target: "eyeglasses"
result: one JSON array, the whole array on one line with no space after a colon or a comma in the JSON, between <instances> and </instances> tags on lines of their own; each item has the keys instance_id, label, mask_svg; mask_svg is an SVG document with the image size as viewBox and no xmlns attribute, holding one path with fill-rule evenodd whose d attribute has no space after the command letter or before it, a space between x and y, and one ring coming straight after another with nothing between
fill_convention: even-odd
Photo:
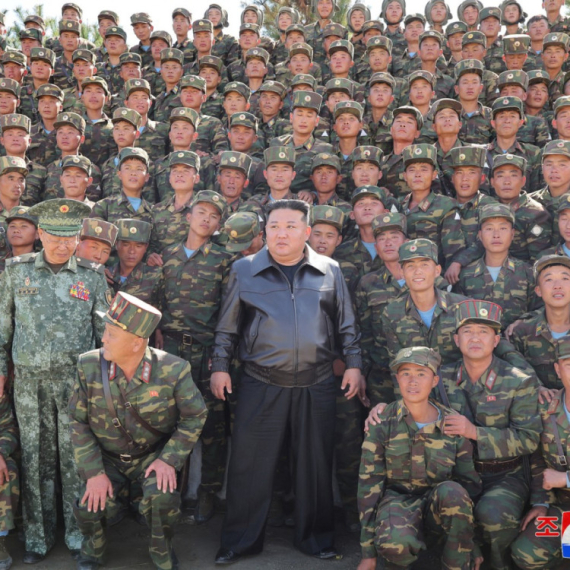
<instances>
[{"instance_id":1,"label":"eyeglasses","mask_svg":"<svg viewBox=\"0 0 570 570\"><path fill-rule=\"evenodd\" d=\"M56 245L62 245L68 248L73 248L77 246L78 241L77 236L71 237L66 237L54 236L49 234L45 232L42 237L42 241L49 244Z\"/></svg>"}]
</instances>

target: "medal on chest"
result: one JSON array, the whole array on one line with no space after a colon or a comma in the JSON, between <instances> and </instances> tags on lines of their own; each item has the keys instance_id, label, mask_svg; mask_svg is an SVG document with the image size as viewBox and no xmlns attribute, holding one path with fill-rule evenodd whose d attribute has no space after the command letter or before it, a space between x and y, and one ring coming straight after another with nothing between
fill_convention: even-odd
<instances>
[{"instance_id":1,"label":"medal on chest","mask_svg":"<svg viewBox=\"0 0 570 570\"><path fill-rule=\"evenodd\" d=\"M72 284L70 288L70 296L84 301L90 301L90 292L83 282L79 281L75 284Z\"/></svg>"}]
</instances>

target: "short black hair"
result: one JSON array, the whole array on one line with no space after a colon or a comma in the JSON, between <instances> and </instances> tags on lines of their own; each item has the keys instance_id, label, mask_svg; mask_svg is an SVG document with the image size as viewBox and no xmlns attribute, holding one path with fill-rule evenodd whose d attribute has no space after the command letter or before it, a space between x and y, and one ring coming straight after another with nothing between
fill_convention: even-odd
<instances>
[{"instance_id":1,"label":"short black hair","mask_svg":"<svg viewBox=\"0 0 570 570\"><path fill-rule=\"evenodd\" d=\"M542 14L537 15L533 16L527 21L527 29L532 24L541 20L545 20L548 25L548 20L546 16ZM520 7L519 10L520 12Z\"/></svg>"},{"instance_id":2,"label":"short black hair","mask_svg":"<svg viewBox=\"0 0 570 570\"><path fill-rule=\"evenodd\" d=\"M278 210L282 210L286 209L291 210L298 211L302 213L302 218L303 222L307 223L308 219L309 211L309 205L305 202L301 200L295 199L280 199L282 200L277 200L271 203L267 208L266 220L269 221L270 215L273 211Z\"/></svg>"}]
</instances>

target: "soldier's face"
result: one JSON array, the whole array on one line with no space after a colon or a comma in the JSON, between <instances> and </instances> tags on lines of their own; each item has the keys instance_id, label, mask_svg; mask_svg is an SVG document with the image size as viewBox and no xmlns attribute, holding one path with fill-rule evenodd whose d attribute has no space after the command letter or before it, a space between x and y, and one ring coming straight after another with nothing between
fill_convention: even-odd
<instances>
[{"instance_id":1,"label":"soldier's face","mask_svg":"<svg viewBox=\"0 0 570 570\"><path fill-rule=\"evenodd\" d=\"M432 259L424 258L417 258L415 259L407 260L403 262L402 267L403 274L407 287L413 292L421 292L433 289L435 280L441 273L441 266L437 265Z\"/></svg>"},{"instance_id":2,"label":"soldier's face","mask_svg":"<svg viewBox=\"0 0 570 570\"><path fill-rule=\"evenodd\" d=\"M180 192L189 193L193 192L194 186L199 180L199 176L196 170L191 166L184 164L175 164L170 168L169 181L175 192Z\"/></svg>"},{"instance_id":3,"label":"soldier's face","mask_svg":"<svg viewBox=\"0 0 570 570\"><path fill-rule=\"evenodd\" d=\"M142 262L148 248L148 243L143 243L131 241L118 240L116 243L116 248L118 256L122 266L128 269L132 269Z\"/></svg>"},{"instance_id":4,"label":"soldier's face","mask_svg":"<svg viewBox=\"0 0 570 570\"><path fill-rule=\"evenodd\" d=\"M526 181L524 174L517 167L506 164L495 169L492 174L491 179L491 183L500 201L504 203L509 203L518 198Z\"/></svg>"},{"instance_id":5,"label":"soldier's face","mask_svg":"<svg viewBox=\"0 0 570 570\"><path fill-rule=\"evenodd\" d=\"M259 100L259 107L263 116L269 117L273 117L279 113L283 106L283 102L280 96L276 93L265 91L261 93Z\"/></svg>"},{"instance_id":6,"label":"soldier's face","mask_svg":"<svg viewBox=\"0 0 570 570\"><path fill-rule=\"evenodd\" d=\"M452 34L447 38L447 44L449 48L452 52L462 52L462 40L463 32Z\"/></svg>"},{"instance_id":7,"label":"soldier's face","mask_svg":"<svg viewBox=\"0 0 570 570\"><path fill-rule=\"evenodd\" d=\"M491 122L497 133L497 135L507 137L515 136L518 131L524 122L518 111L508 109L506 110L495 113L493 120Z\"/></svg>"},{"instance_id":8,"label":"soldier's face","mask_svg":"<svg viewBox=\"0 0 570 570\"><path fill-rule=\"evenodd\" d=\"M348 101L351 99L349 95L342 91L333 91L327 95L327 99L325 103L328 109L330 110L331 114L334 114L334 110L337 104L342 101Z\"/></svg>"},{"instance_id":9,"label":"soldier's face","mask_svg":"<svg viewBox=\"0 0 570 570\"><path fill-rule=\"evenodd\" d=\"M20 219L14 219L8 224L7 233L7 240L12 247L19 247L32 246L38 237L37 227L32 223L26 220Z\"/></svg>"},{"instance_id":10,"label":"soldier's face","mask_svg":"<svg viewBox=\"0 0 570 570\"><path fill-rule=\"evenodd\" d=\"M368 56L370 67L373 72L387 71L389 63L392 61L392 58L388 51L378 48L370 51Z\"/></svg>"},{"instance_id":11,"label":"soldier's face","mask_svg":"<svg viewBox=\"0 0 570 570\"><path fill-rule=\"evenodd\" d=\"M141 67L137 63L131 62L121 64L120 75L123 80L126 81L129 79L141 79L142 75Z\"/></svg>"},{"instance_id":12,"label":"soldier's face","mask_svg":"<svg viewBox=\"0 0 570 570\"><path fill-rule=\"evenodd\" d=\"M240 33L239 39L239 43L241 48L246 50L254 47L258 45L260 41L259 36L254 31L246 30Z\"/></svg>"},{"instance_id":13,"label":"soldier's face","mask_svg":"<svg viewBox=\"0 0 570 570\"><path fill-rule=\"evenodd\" d=\"M526 91L519 85L513 85L506 85L501 88L500 93L501 97L512 96L520 98L522 101L526 101L527 97Z\"/></svg>"},{"instance_id":14,"label":"soldier's face","mask_svg":"<svg viewBox=\"0 0 570 570\"><path fill-rule=\"evenodd\" d=\"M83 169L76 167L68 167L61 172L60 181L66 198L83 200L87 188L92 182L92 178Z\"/></svg>"},{"instance_id":15,"label":"soldier's face","mask_svg":"<svg viewBox=\"0 0 570 570\"><path fill-rule=\"evenodd\" d=\"M125 41L122 37L114 35L106 37L104 41L105 47L110 55L114 56L118 56L123 53L127 50L127 46Z\"/></svg>"},{"instance_id":16,"label":"soldier's face","mask_svg":"<svg viewBox=\"0 0 570 570\"><path fill-rule=\"evenodd\" d=\"M568 54L564 48L560 46L554 45L549 45L541 54L541 56L546 70L555 70L560 69L568 57Z\"/></svg>"},{"instance_id":17,"label":"soldier's face","mask_svg":"<svg viewBox=\"0 0 570 570\"><path fill-rule=\"evenodd\" d=\"M272 163L264 171L264 175L271 190L278 192L288 190L296 175L292 165L282 163Z\"/></svg>"},{"instance_id":18,"label":"soldier's face","mask_svg":"<svg viewBox=\"0 0 570 570\"><path fill-rule=\"evenodd\" d=\"M548 23L546 19L542 19L532 23L528 28L528 34L532 41L539 41L543 40L544 36L548 33L549 29Z\"/></svg>"},{"instance_id":19,"label":"soldier's face","mask_svg":"<svg viewBox=\"0 0 570 570\"><path fill-rule=\"evenodd\" d=\"M489 17L484 20L480 22L480 30L484 33L487 38L494 39L498 36L501 28L500 20L494 17Z\"/></svg>"},{"instance_id":20,"label":"soldier's face","mask_svg":"<svg viewBox=\"0 0 570 570\"><path fill-rule=\"evenodd\" d=\"M479 14L479 10L473 6L467 6L463 12L463 19L468 26L471 27L476 25Z\"/></svg>"},{"instance_id":21,"label":"soldier's face","mask_svg":"<svg viewBox=\"0 0 570 570\"><path fill-rule=\"evenodd\" d=\"M73 32L62 32L59 37L59 40L64 50L68 52L72 52L79 48L80 40L80 36Z\"/></svg>"},{"instance_id":22,"label":"soldier's face","mask_svg":"<svg viewBox=\"0 0 570 570\"><path fill-rule=\"evenodd\" d=\"M192 207L192 212L187 214L187 219L190 225L190 232L199 237L204 239L208 238L219 228L221 217L219 210L212 204L203 202L199 202Z\"/></svg>"},{"instance_id":23,"label":"soldier's face","mask_svg":"<svg viewBox=\"0 0 570 570\"><path fill-rule=\"evenodd\" d=\"M526 53L522 54L504 54L504 60L508 71L509 70L522 70L525 63L528 57Z\"/></svg>"},{"instance_id":24,"label":"soldier's face","mask_svg":"<svg viewBox=\"0 0 570 570\"><path fill-rule=\"evenodd\" d=\"M349 138L358 137L363 128L363 123L354 115L350 113L341 113L336 119L333 127L339 138Z\"/></svg>"},{"instance_id":25,"label":"soldier's face","mask_svg":"<svg viewBox=\"0 0 570 570\"><path fill-rule=\"evenodd\" d=\"M21 174L17 172L8 172L0 176L0 198L2 198L5 203L10 203L19 200L25 189L25 177Z\"/></svg>"},{"instance_id":26,"label":"soldier's face","mask_svg":"<svg viewBox=\"0 0 570 570\"><path fill-rule=\"evenodd\" d=\"M323 41L323 46L328 56L329 53L329 49L331 44L335 41L342 39L340 36L328 35L330 36L325 37Z\"/></svg>"},{"instance_id":27,"label":"soldier's face","mask_svg":"<svg viewBox=\"0 0 570 570\"><path fill-rule=\"evenodd\" d=\"M214 27L219 24L222 18L222 13L219 9L213 8L212 8L208 10L208 19L213 23Z\"/></svg>"},{"instance_id":28,"label":"soldier's face","mask_svg":"<svg viewBox=\"0 0 570 570\"><path fill-rule=\"evenodd\" d=\"M570 359L566 358L554 363L554 367L557 375L562 382L565 389L568 389L570 386Z\"/></svg>"},{"instance_id":29,"label":"soldier's face","mask_svg":"<svg viewBox=\"0 0 570 570\"><path fill-rule=\"evenodd\" d=\"M311 60L307 55L303 54L295 54L290 60L288 64L287 64L290 70L293 74L306 74L310 71L311 67Z\"/></svg>"},{"instance_id":30,"label":"soldier's face","mask_svg":"<svg viewBox=\"0 0 570 570\"><path fill-rule=\"evenodd\" d=\"M381 109L385 109L391 104L394 99L393 95L393 91L390 85L383 83L375 83L370 89L368 100L371 107Z\"/></svg>"},{"instance_id":31,"label":"soldier's face","mask_svg":"<svg viewBox=\"0 0 570 570\"><path fill-rule=\"evenodd\" d=\"M218 177L218 181L220 185L220 189L223 196L230 202L235 200L240 197L246 184L248 181L244 173L236 169L228 168L222 168Z\"/></svg>"},{"instance_id":32,"label":"soldier's face","mask_svg":"<svg viewBox=\"0 0 570 570\"><path fill-rule=\"evenodd\" d=\"M400 366L396 374L397 380L404 403L413 403L415 404L428 401L431 391L438 384L438 377L428 367L410 363L405 363Z\"/></svg>"},{"instance_id":33,"label":"soldier's face","mask_svg":"<svg viewBox=\"0 0 570 570\"><path fill-rule=\"evenodd\" d=\"M372 185L377 186L382 174L379 166L375 163L367 161L359 161L353 166L352 177L356 188L357 187L368 185Z\"/></svg>"},{"instance_id":34,"label":"soldier's face","mask_svg":"<svg viewBox=\"0 0 570 570\"><path fill-rule=\"evenodd\" d=\"M364 13L360 10L355 10L351 13L350 22L352 27L355 32L360 32L365 21L365 17Z\"/></svg>"},{"instance_id":35,"label":"soldier's face","mask_svg":"<svg viewBox=\"0 0 570 570\"><path fill-rule=\"evenodd\" d=\"M531 108L542 109L546 104L548 100L549 95L547 86L543 83L535 83L537 84L530 85L528 89L526 105Z\"/></svg>"},{"instance_id":36,"label":"soldier's face","mask_svg":"<svg viewBox=\"0 0 570 570\"><path fill-rule=\"evenodd\" d=\"M314 169L310 177L317 191L318 192L327 194L335 191L337 185L341 180L340 174L334 166L322 165Z\"/></svg>"},{"instance_id":37,"label":"soldier's face","mask_svg":"<svg viewBox=\"0 0 570 570\"><path fill-rule=\"evenodd\" d=\"M150 109L152 103L149 94L145 91L135 91L130 93L130 94L126 100L126 106L130 109L136 110L141 116L145 117Z\"/></svg>"},{"instance_id":38,"label":"soldier's face","mask_svg":"<svg viewBox=\"0 0 570 570\"><path fill-rule=\"evenodd\" d=\"M432 85L428 82L422 79L417 79L411 84L409 94L410 102L415 106L419 106L428 105L434 96L435 94Z\"/></svg>"},{"instance_id":39,"label":"soldier's face","mask_svg":"<svg viewBox=\"0 0 570 570\"><path fill-rule=\"evenodd\" d=\"M331 225L322 223L313 225L311 229L311 234L308 241L309 245L318 253L331 258L336 248L342 242L342 237L337 229Z\"/></svg>"},{"instance_id":40,"label":"soldier's face","mask_svg":"<svg viewBox=\"0 0 570 570\"><path fill-rule=\"evenodd\" d=\"M400 22L403 16L403 10L401 5L397 2L391 2L387 7L385 11L385 19L388 24L396 24Z\"/></svg>"},{"instance_id":41,"label":"soldier's face","mask_svg":"<svg viewBox=\"0 0 570 570\"><path fill-rule=\"evenodd\" d=\"M96 71L96 67L89 62L84 60L76 60L73 64L73 74L75 78L79 81L87 77L95 75Z\"/></svg>"},{"instance_id":42,"label":"soldier's face","mask_svg":"<svg viewBox=\"0 0 570 570\"><path fill-rule=\"evenodd\" d=\"M160 55L161 51L169 47L168 43L162 39L158 38L154 38L151 43L151 52L153 59L158 62L160 67Z\"/></svg>"},{"instance_id":43,"label":"soldier's face","mask_svg":"<svg viewBox=\"0 0 570 570\"><path fill-rule=\"evenodd\" d=\"M235 113L239 112L243 112L249 110L249 104L244 96L237 92L229 92L224 96L223 107L227 115L231 117Z\"/></svg>"},{"instance_id":44,"label":"soldier's face","mask_svg":"<svg viewBox=\"0 0 570 570\"><path fill-rule=\"evenodd\" d=\"M26 73L26 68L15 63L8 62L3 64L4 70L4 74L6 78L12 79L20 83L22 79Z\"/></svg>"},{"instance_id":45,"label":"soldier's face","mask_svg":"<svg viewBox=\"0 0 570 570\"><path fill-rule=\"evenodd\" d=\"M104 357L107 361L120 363L127 359L132 358L133 353L140 349L140 343L141 339L117 326L106 323L104 333L102 338L103 352Z\"/></svg>"},{"instance_id":46,"label":"soldier's face","mask_svg":"<svg viewBox=\"0 0 570 570\"><path fill-rule=\"evenodd\" d=\"M290 118L292 123L293 131L301 135L310 135L314 130L318 124L319 120L317 112L313 109L303 108L295 108L291 114Z\"/></svg>"},{"instance_id":47,"label":"soldier's face","mask_svg":"<svg viewBox=\"0 0 570 570\"><path fill-rule=\"evenodd\" d=\"M272 211L269 215L266 227L266 238L269 251L272 257L279 263L286 263L293 262L300 259L303 253L306 242L310 236L311 230L303 216L302 212L294 210L283 209Z\"/></svg>"},{"instance_id":48,"label":"soldier's face","mask_svg":"<svg viewBox=\"0 0 570 570\"><path fill-rule=\"evenodd\" d=\"M430 13L431 18L433 22L437 24L441 24L445 20L447 13L446 5L442 2L438 2L432 6Z\"/></svg>"},{"instance_id":49,"label":"soldier's face","mask_svg":"<svg viewBox=\"0 0 570 570\"><path fill-rule=\"evenodd\" d=\"M267 68L264 62L259 59L254 58L248 60L246 66L245 71L245 75L249 78L258 78L262 79L267 72Z\"/></svg>"},{"instance_id":50,"label":"soldier's face","mask_svg":"<svg viewBox=\"0 0 570 570\"><path fill-rule=\"evenodd\" d=\"M333 53L330 58L330 63L331 71L336 75L340 75L347 74L354 63L349 53L342 50L338 50Z\"/></svg>"},{"instance_id":51,"label":"soldier's face","mask_svg":"<svg viewBox=\"0 0 570 570\"><path fill-rule=\"evenodd\" d=\"M39 42L37 40L29 38L28 38L21 40L21 50L28 58L30 55L31 49L35 47L41 47Z\"/></svg>"},{"instance_id":52,"label":"soldier's face","mask_svg":"<svg viewBox=\"0 0 570 570\"><path fill-rule=\"evenodd\" d=\"M203 53L209 53L210 50L213 44L213 34L208 31L204 31L202 32L195 32L193 36L193 42L198 52Z\"/></svg>"},{"instance_id":53,"label":"soldier's face","mask_svg":"<svg viewBox=\"0 0 570 570\"><path fill-rule=\"evenodd\" d=\"M363 35L363 40L364 44L367 44L368 40L373 37L382 35L380 31L381 30L379 30L375 28L371 28L366 31Z\"/></svg>"},{"instance_id":54,"label":"soldier's face","mask_svg":"<svg viewBox=\"0 0 570 570\"><path fill-rule=\"evenodd\" d=\"M289 49L295 43L304 43L305 39L303 34L300 32L295 30L290 32L286 35L285 46Z\"/></svg>"},{"instance_id":55,"label":"soldier's face","mask_svg":"<svg viewBox=\"0 0 570 570\"><path fill-rule=\"evenodd\" d=\"M563 240L566 244L570 243L570 210L566 209L561 212L559 212L558 217L558 226L560 234Z\"/></svg>"},{"instance_id":56,"label":"soldier's face","mask_svg":"<svg viewBox=\"0 0 570 570\"><path fill-rule=\"evenodd\" d=\"M434 121L434 130L438 136L449 134L458 134L461 127L461 122L456 112L452 109L447 108L437 112Z\"/></svg>"},{"instance_id":57,"label":"soldier's face","mask_svg":"<svg viewBox=\"0 0 570 570\"><path fill-rule=\"evenodd\" d=\"M419 54L422 61L436 61L443 53L443 52L439 43L436 39L432 38L427 38L422 41L420 47Z\"/></svg>"},{"instance_id":58,"label":"soldier's face","mask_svg":"<svg viewBox=\"0 0 570 570\"><path fill-rule=\"evenodd\" d=\"M408 141L411 143L419 134L417 123L414 116L406 114L399 114L394 119L390 131L394 140L401 141Z\"/></svg>"},{"instance_id":59,"label":"soldier's face","mask_svg":"<svg viewBox=\"0 0 570 570\"><path fill-rule=\"evenodd\" d=\"M430 188L437 175L434 167L430 163L424 162L416 162L407 166L403 174L404 179L412 192L416 191L425 191Z\"/></svg>"},{"instance_id":60,"label":"soldier's face","mask_svg":"<svg viewBox=\"0 0 570 570\"><path fill-rule=\"evenodd\" d=\"M568 187L570 184L570 158L562 155L548 155L543 159L542 168L543 176L548 186L554 190Z\"/></svg>"},{"instance_id":61,"label":"soldier's face","mask_svg":"<svg viewBox=\"0 0 570 570\"><path fill-rule=\"evenodd\" d=\"M570 306L570 269L563 266L550 266L540 272L535 289L535 293L544 301L545 305L554 308L565 308Z\"/></svg>"},{"instance_id":62,"label":"soldier's face","mask_svg":"<svg viewBox=\"0 0 570 570\"><path fill-rule=\"evenodd\" d=\"M356 223L360 227L370 226L374 218L386 211L386 210L382 202L377 198L370 196L364 196L357 201L354 205L350 216Z\"/></svg>"},{"instance_id":63,"label":"soldier's face","mask_svg":"<svg viewBox=\"0 0 570 570\"><path fill-rule=\"evenodd\" d=\"M79 242L76 251L76 255L81 258L104 265L109 259L111 252L111 247L106 243L102 241L94 239L84 239Z\"/></svg>"},{"instance_id":64,"label":"soldier's face","mask_svg":"<svg viewBox=\"0 0 570 570\"><path fill-rule=\"evenodd\" d=\"M172 144L175 149L189 149L191 144L195 139L197 135L195 132L194 126L189 122L184 120L178 120L171 123L169 134L169 138Z\"/></svg>"},{"instance_id":65,"label":"soldier's face","mask_svg":"<svg viewBox=\"0 0 570 570\"><path fill-rule=\"evenodd\" d=\"M133 30L136 36L139 40L144 42L148 40L154 28L147 23L140 22L133 25Z\"/></svg>"},{"instance_id":66,"label":"soldier's face","mask_svg":"<svg viewBox=\"0 0 570 570\"><path fill-rule=\"evenodd\" d=\"M93 110L100 110L104 105L107 99L107 95L104 89L97 85L87 85L83 90L81 99L86 109Z\"/></svg>"},{"instance_id":67,"label":"soldier's face","mask_svg":"<svg viewBox=\"0 0 570 570\"><path fill-rule=\"evenodd\" d=\"M9 155L20 155L26 152L30 143L30 136L25 129L18 128L11 129L4 129L1 137L0 142L5 148Z\"/></svg>"},{"instance_id":68,"label":"soldier's face","mask_svg":"<svg viewBox=\"0 0 570 570\"><path fill-rule=\"evenodd\" d=\"M321 19L328 19L331 15L333 11L334 7L332 0L318 0L317 5L317 11Z\"/></svg>"},{"instance_id":69,"label":"soldier's face","mask_svg":"<svg viewBox=\"0 0 570 570\"><path fill-rule=\"evenodd\" d=\"M67 9L62 12L62 19L71 20L81 23L80 15L79 14L75 9L71 8L65 8Z\"/></svg>"},{"instance_id":70,"label":"soldier's face","mask_svg":"<svg viewBox=\"0 0 570 570\"><path fill-rule=\"evenodd\" d=\"M203 78L206 82L207 90L215 90L221 82L221 76L215 68L208 66L202 66L199 71L199 76Z\"/></svg>"},{"instance_id":71,"label":"soldier's face","mask_svg":"<svg viewBox=\"0 0 570 570\"><path fill-rule=\"evenodd\" d=\"M132 124L126 121L119 121L113 125L113 138L118 147L123 148L133 146L138 131L135 128Z\"/></svg>"},{"instance_id":72,"label":"soldier's face","mask_svg":"<svg viewBox=\"0 0 570 570\"><path fill-rule=\"evenodd\" d=\"M258 138L253 128L251 128L241 125L237 125L231 127L228 133L228 137L230 142L231 150L239 152L245 152L249 151Z\"/></svg>"},{"instance_id":73,"label":"soldier's face","mask_svg":"<svg viewBox=\"0 0 570 570\"><path fill-rule=\"evenodd\" d=\"M375 248L378 255L383 262L393 262L399 260L399 248L407 239L401 231L393 229L383 231L375 237Z\"/></svg>"},{"instance_id":74,"label":"soldier's face","mask_svg":"<svg viewBox=\"0 0 570 570\"><path fill-rule=\"evenodd\" d=\"M58 148L65 152L75 153L79 146L84 139L84 137L78 129L70 125L63 125L58 128L56 134L56 140Z\"/></svg>"},{"instance_id":75,"label":"soldier's face","mask_svg":"<svg viewBox=\"0 0 570 570\"><path fill-rule=\"evenodd\" d=\"M484 61L483 60L486 54L486 48L480 44L476 43L472 43L466 45L462 47L462 59L475 59L480 61Z\"/></svg>"},{"instance_id":76,"label":"soldier's face","mask_svg":"<svg viewBox=\"0 0 570 570\"><path fill-rule=\"evenodd\" d=\"M246 23L252 23L257 24L258 18L257 14L255 11L251 10L246 10L243 17L243 22Z\"/></svg>"},{"instance_id":77,"label":"soldier's face","mask_svg":"<svg viewBox=\"0 0 570 570\"><path fill-rule=\"evenodd\" d=\"M137 159L127 159L122 163L118 172L118 176L125 190L136 193L141 191L144 185L149 180L148 168L143 162Z\"/></svg>"},{"instance_id":78,"label":"soldier's face","mask_svg":"<svg viewBox=\"0 0 570 570\"><path fill-rule=\"evenodd\" d=\"M570 107L565 107L559 110L558 110L555 118L552 122L553 126L557 129L559 138L567 140L570 138Z\"/></svg>"},{"instance_id":79,"label":"soldier's face","mask_svg":"<svg viewBox=\"0 0 570 570\"><path fill-rule=\"evenodd\" d=\"M520 11L517 5L513 4L506 6L503 10L503 16L505 21L510 24L514 24L517 23L520 17Z\"/></svg>"},{"instance_id":80,"label":"soldier's face","mask_svg":"<svg viewBox=\"0 0 570 570\"><path fill-rule=\"evenodd\" d=\"M183 74L183 68L181 64L177 62L173 61L167 61L162 64L161 69L161 75L165 82L169 86L176 85L179 81Z\"/></svg>"},{"instance_id":81,"label":"soldier's face","mask_svg":"<svg viewBox=\"0 0 570 570\"><path fill-rule=\"evenodd\" d=\"M463 356L471 360L484 360L488 358L492 355L494 349L500 341L500 337L492 327L484 324L473 323L469 323L462 326L453 337Z\"/></svg>"},{"instance_id":82,"label":"soldier's face","mask_svg":"<svg viewBox=\"0 0 570 570\"><path fill-rule=\"evenodd\" d=\"M458 200L464 203L474 197L483 181L482 176L482 169L472 166L463 166L454 169L452 180L457 196Z\"/></svg>"},{"instance_id":83,"label":"soldier's face","mask_svg":"<svg viewBox=\"0 0 570 570\"><path fill-rule=\"evenodd\" d=\"M107 18L103 18L99 20L99 23L98 28L99 34L103 37L105 37L106 30L117 24L112 20Z\"/></svg>"},{"instance_id":84,"label":"soldier's face","mask_svg":"<svg viewBox=\"0 0 570 570\"><path fill-rule=\"evenodd\" d=\"M478 236L486 251L490 253L507 253L514 237L514 230L510 221L503 218L492 218L484 221L478 233Z\"/></svg>"},{"instance_id":85,"label":"soldier's face","mask_svg":"<svg viewBox=\"0 0 570 570\"><path fill-rule=\"evenodd\" d=\"M404 34L405 39L409 42L416 42L419 40L419 36L425 31L425 26L420 20L416 20L411 22L405 27Z\"/></svg>"},{"instance_id":86,"label":"soldier's face","mask_svg":"<svg viewBox=\"0 0 570 570\"><path fill-rule=\"evenodd\" d=\"M288 13L281 13L278 18L278 26L279 30L284 30L293 24L293 20L290 14Z\"/></svg>"},{"instance_id":87,"label":"soldier's face","mask_svg":"<svg viewBox=\"0 0 570 570\"><path fill-rule=\"evenodd\" d=\"M50 64L45 61L41 60L35 60L31 62L30 70L32 77L37 79L46 81L50 78L53 73L53 69Z\"/></svg>"},{"instance_id":88,"label":"soldier's face","mask_svg":"<svg viewBox=\"0 0 570 570\"><path fill-rule=\"evenodd\" d=\"M547 11L559 11L564 4L564 0L544 0L542 4L544 9Z\"/></svg>"},{"instance_id":89,"label":"soldier's face","mask_svg":"<svg viewBox=\"0 0 570 570\"><path fill-rule=\"evenodd\" d=\"M75 252L79 240L78 235L71 237L62 237L49 234L43 230L39 229L39 237L42 243L46 260L50 263L57 264L61 264L66 263Z\"/></svg>"},{"instance_id":90,"label":"soldier's face","mask_svg":"<svg viewBox=\"0 0 570 570\"><path fill-rule=\"evenodd\" d=\"M205 99L205 94L201 90L190 87L186 87L181 90L180 95L182 105L196 110L199 110L201 106Z\"/></svg>"},{"instance_id":91,"label":"soldier's face","mask_svg":"<svg viewBox=\"0 0 570 570\"><path fill-rule=\"evenodd\" d=\"M191 22L184 16L178 13L173 19L173 30L175 34L180 37L186 37L191 27Z\"/></svg>"}]
</instances>

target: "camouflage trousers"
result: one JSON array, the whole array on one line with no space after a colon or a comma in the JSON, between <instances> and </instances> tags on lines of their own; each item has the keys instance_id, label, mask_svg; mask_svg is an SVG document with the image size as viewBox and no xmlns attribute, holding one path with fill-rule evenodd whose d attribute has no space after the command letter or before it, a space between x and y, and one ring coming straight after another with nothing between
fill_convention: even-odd
<instances>
[{"instance_id":1,"label":"camouflage trousers","mask_svg":"<svg viewBox=\"0 0 570 570\"><path fill-rule=\"evenodd\" d=\"M8 531L15 528L14 521L16 517L20 495L19 476L17 465L15 460L11 457L5 458L9 475L8 479L0 487L0 532Z\"/></svg>"},{"instance_id":2,"label":"camouflage trousers","mask_svg":"<svg viewBox=\"0 0 570 570\"><path fill-rule=\"evenodd\" d=\"M539 570L557 567L561 560L561 540L560 536L536 536L537 528L536 521L532 521L511 545L511 549L512 559L521 570ZM556 527L561 528L562 512L570 510L570 505L565 505L565 507L554 505L550 505L546 514L547 517L556 517Z\"/></svg>"},{"instance_id":3,"label":"camouflage trousers","mask_svg":"<svg viewBox=\"0 0 570 570\"><path fill-rule=\"evenodd\" d=\"M73 514L73 504L79 492L80 484L70 438L68 402L76 374L75 367L45 370L17 366L15 370L14 395L15 411L19 425L22 456L22 499L26 550L45 555L56 543L57 511L56 505L58 481L58 460L61 485L66 546L71 550L80 549L81 536Z\"/></svg>"},{"instance_id":4,"label":"camouflage trousers","mask_svg":"<svg viewBox=\"0 0 570 570\"><path fill-rule=\"evenodd\" d=\"M170 353L185 359L191 364L192 376L204 399L208 410L208 415L200 437L202 442L202 461L201 490L211 493L218 493L222 488L224 480L227 457L227 451L226 418L224 402L214 397L210 389L209 348L198 344L190 346L184 345L164 332L164 350Z\"/></svg>"},{"instance_id":5,"label":"camouflage trousers","mask_svg":"<svg viewBox=\"0 0 570 570\"><path fill-rule=\"evenodd\" d=\"M490 557L488 561L492 570L506 570L511 569L509 548L511 544L518 535L521 520L525 507L529 491L521 466L506 474L482 475L483 491L474 509L478 538L490 547Z\"/></svg>"},{"instance_id":6,"label":"camouflage trousers","mask_svg":"<svg viewBox=\"0 0 570 570\"><path fill-rule=\"evenodd\" d=\"M378 553L384 558L386 570L408 567L416 561L420 551L427 548L427 542L435 542L443 533L446 538L440 567L445 570L469 570L474 543L474 523L472 503L466 490L458 482L446 481L436 485L433 489L423 495L409 495L388 491L378 506L376 521L377 525L375 544Z\"/></svg>"},{"instance_id":7,"label":"camouflage trousers","mask_svg":"<svg viewBox=\"0 0 570 570\"><path fill-rule=\"evenodd\" d=\"M135 481L142 486L142 499L139 504L139 512L144 516L151 531L149 552L154 564L161 570L172 570L174 566L172 558L172 539L174 526L180 515L180 495L178 491L165 493L158 490L154 471L145 479L144 474L149 465L161 454L159 450L147 456L128 463L103 455L105 472L111 481L113 488L113 499L107 498L105 511L91 512L87 511L87 504L80 506L79 502L85 491L85 483L74 505L74 511L83 539L81 550L81 559L102 564L106 547L106 534L103 520L113 518L123 506L116 498L125 486Z\"/></svg>"}]
</instances>

